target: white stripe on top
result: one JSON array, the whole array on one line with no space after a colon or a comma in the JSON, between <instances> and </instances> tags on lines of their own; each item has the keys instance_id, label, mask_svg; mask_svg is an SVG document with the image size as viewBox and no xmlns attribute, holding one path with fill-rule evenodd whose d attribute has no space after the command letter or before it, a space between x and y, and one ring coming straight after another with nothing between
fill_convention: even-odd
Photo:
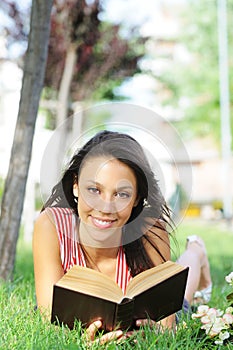
<instances>
[{"instance_id":1,"label":"white stripe on top","mask_svg":"<svg viewBox=\"0 0 233 350\"><path fill-rule=\"evenodd\" d=\"M51 215L52 214L59 240L61 261L64 272L65 273L74 265L82 266L86 267L86 264L84 255L80 245L78 242L78 235L77 230L78 224L78 220L73 210L69 208L52 207L46 208L46 212ZM120 287L124 293L129 282L132 278L131 274L126 261L126 257L122 245L118 252L116 267L115 281Z\"/></svg>"}]
</instances>

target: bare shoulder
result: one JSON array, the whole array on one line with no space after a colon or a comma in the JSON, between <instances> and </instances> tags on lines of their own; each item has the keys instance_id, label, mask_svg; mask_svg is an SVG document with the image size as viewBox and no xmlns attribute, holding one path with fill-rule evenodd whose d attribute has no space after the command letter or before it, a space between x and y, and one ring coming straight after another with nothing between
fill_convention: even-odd
<instances>
[{"instance_id":1,"label":"bare shoulder","mask_svg":"<svg viewBox=\"0 0 233 350\"><path fill-rule=\"evenodd\" d=\"M40 213L38 217L35 221L34 227L33 238L34 243L46 245L47 244L54 245L58 246L58 240L56 231L56 227L51 214L48 213L48 211L44 211Z\"/></svg>"},{"instance_id":2,"label":"bare shoulder","mask_svg":"<svg viewBox=\"0 0 233 350\"><path fill-rule=\"evenodd\" d=\"M37 218L34 227L33 240L32 244L34 261L34 265L36 277L38 277L38 271L44 271L48 274L49 270L60 270L61 264L60 251L60 247L59 240L55 225L50 215L47 214L47 211L43 211Z\"/></svg>"},{"instance_id":3,"label":"bare shoulder","mask_svg":"<svg viewBox=\"0 0 233 350\"><path fill-rule=\"evenodd\" d=\"M50 212L43 210L45 211L41 212L35 221L35 226L34 224L35 229L46 228L55 229L55 226L54 221L51 214L48 213Z\"/></svg>"}]
</instances>

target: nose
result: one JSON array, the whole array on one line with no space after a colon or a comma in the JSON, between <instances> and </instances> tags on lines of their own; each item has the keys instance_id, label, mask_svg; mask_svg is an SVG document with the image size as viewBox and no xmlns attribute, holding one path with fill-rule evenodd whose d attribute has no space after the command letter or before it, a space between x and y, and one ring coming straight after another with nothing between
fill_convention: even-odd
<instances>
[{"instance_id":1,"label":"nose","mask_svg":"<svg viewBox=\"0 0 233 350\"><path fill-rule=\"evenodd\" d=\"M98 210L104 213L115 213L117 212L116 207L115 201L110 198L106 199L107 198L103 199L101 198L99 201Z\"/></svg>"}]
</instances>

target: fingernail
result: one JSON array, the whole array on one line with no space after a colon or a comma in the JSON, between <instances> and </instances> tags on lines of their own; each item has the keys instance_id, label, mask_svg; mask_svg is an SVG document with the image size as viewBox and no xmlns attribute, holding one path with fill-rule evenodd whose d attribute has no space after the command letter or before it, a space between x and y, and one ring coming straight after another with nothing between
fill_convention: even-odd
<instances>
[{"instance_id":1,"label":"fingernail","mask_svg":"<svg viewBox=\"0 0 233 350\"><path fill-rule=\"evenodd\" d=\"M98 328L102 326L102 322L99 320L98 320L94 322L95 326Z\"/></svg>"},{"instance_id":2,"label":"fingernail","mask_svg":"<svg viewBox=\"0 0 233 350\"><path fill-rule=\"evenodd\" d=\"M117 332L116 330L116 336L118 337L122 335L123 333L123 331L122 330L118 330Z\"/></svg>"}]
</instances>

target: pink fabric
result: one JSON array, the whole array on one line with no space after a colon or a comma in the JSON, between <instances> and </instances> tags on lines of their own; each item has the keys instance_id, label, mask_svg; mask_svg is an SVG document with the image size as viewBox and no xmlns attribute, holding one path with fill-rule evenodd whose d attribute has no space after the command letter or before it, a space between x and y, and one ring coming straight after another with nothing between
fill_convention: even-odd
<instances>
[{"instance_id":1,"label":"pink fabric","mask_svg":"<svg viewBox=\"0 0 233 350\"><path fill-rule=\"evenodd\" d=\"M61 262L65 273L74 265L82 266L86 266L85 258L83 252L79 243L78 242L78 234L77 230L78 224L78 220L73 210L69 208L50 207L45 210L53 218L58 236L60 248ZM118 252L116 267L115 281L119 286L125 294L127 285L132 278L126 261L126 257L122 245Z\"/></svg>"}]
</instances>

